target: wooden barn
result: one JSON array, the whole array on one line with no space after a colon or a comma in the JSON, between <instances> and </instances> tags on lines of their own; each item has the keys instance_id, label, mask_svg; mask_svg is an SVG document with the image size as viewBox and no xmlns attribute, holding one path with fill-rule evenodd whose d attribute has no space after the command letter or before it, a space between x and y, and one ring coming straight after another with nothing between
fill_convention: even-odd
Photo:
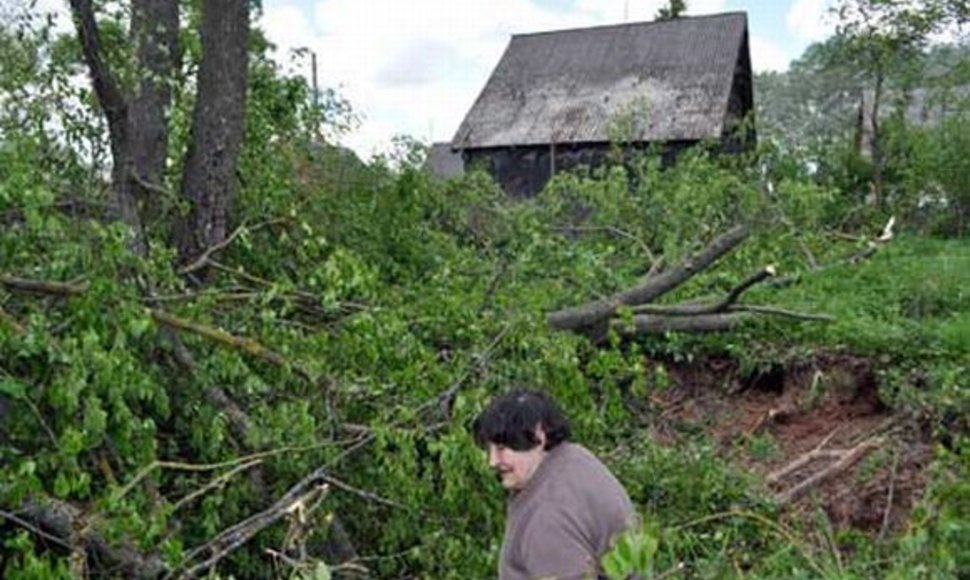
<instances>
[{"instance_id":1,"label":"wooden barn","mask_svg":"<svg viewBox=\"0 0 970 580\"><path fill-rule=\"evenodd\" d=\"M710 141L726 152L743 150L755 143L753 124L738 132L741 121L753 111L752 76L746 13L730 13L560 31L514 35L490 78L450 143L453 151L461 154L465 168L485 167L511 196L529 196L540 191L556 171L582 166L594 167L605 162L611 146L618 138L637 149L660 143L668 160L681 150L702 141Z\"/></svg>"}]
</instances>

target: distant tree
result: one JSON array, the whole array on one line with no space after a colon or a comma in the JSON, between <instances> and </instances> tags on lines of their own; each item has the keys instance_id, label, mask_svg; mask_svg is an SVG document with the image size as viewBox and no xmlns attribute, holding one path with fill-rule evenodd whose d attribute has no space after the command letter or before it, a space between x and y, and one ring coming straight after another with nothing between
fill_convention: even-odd
<instances>
[{"instance_id":1,"label":"distant tree","mask_svg":"<svg viewBox=\"0 0 970 580\"><path fill-rule=\"evenodd\" d=\"M841 39L833 37L823 42L810 45L800 57L792 62L787 72L759 72L755 78L755 94L759 135L765 136L788 151L811 155L835 142L850 136L856 125L862 81L855 66L836 57L842 52Z\"/></svg>"},{"instance_id":2,"label":"distant tree","mask_svg":"<svg viewBox=\"0 0 970 580\"><path fill-rule=\"evenodd\" d=\"M871 117L873 173L872 185L875 206L882 206L884 200L883 183L884 162L879 123L879 115L884 93L886 78L898 63L916 59L927 45L931 35L947 28L967 22L970 11L967 0L839 0L832 8L838 19L836 34L840 41L840 50L830 56L841 62L851 62L862 72L872 96L870 112Z\"/></svg>"},{"instance_id":3,"label":"distant tree","mask_svg":"<svg viewBox=\"0 0 970 580\"><path fill-rule=\"evenodd\" d=\"M660 8L656 16L656 20L669 20L678 18L687 10L687 4L685 0L669 0L668 5L664 7Z\"/></svg>"}]
</instances>

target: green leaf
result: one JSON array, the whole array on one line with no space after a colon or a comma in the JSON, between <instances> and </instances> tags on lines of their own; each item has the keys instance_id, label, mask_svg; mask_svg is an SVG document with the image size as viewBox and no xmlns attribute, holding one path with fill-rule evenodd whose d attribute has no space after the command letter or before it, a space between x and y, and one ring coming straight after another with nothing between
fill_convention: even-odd
<instances>
[{"instance_id":1,"label":"green leaf","mask_svg":"<svg viewBox=\"0 0 970 580\"><path fill-rule=\"evenodd\" d=\"M323 562L318 562L313 572L312 580L329 580L332 578L330 568Z\"/></svg>"},{"instance_id":2,"label":"green leaf","mask_svg":"<svg viewBox=\"0 0 970 580\"><path fill-rule=\"evenodd\" d=\"M12 378L4 378L0 380L0 395L4 395L10 398L22 400L27 398L27 392L25 384Z\"/></svg>"},{"instance_id":3,"label":"green leaf","mask_svg":"<svg viewBox=\"0 0 970 580\"><path fill-rule=\"evenodd\" d=\"M65 498L70 494L71 488L71 484L67 476L63 473L59 473L55 479L53 492L58 498Z\"/></svg>"}]
</instances>

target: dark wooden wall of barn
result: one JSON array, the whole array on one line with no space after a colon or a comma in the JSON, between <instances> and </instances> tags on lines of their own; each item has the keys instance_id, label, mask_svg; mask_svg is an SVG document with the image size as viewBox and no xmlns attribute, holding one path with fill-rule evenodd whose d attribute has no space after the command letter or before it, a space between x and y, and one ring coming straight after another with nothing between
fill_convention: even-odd
<instances>
[{"instance_id":1,"label":"dark wooden wall of barn","mask_svg":"<svg viewBox=\"0 0 970 580\"><path fill-rule=\"evenodd\" d=\"M589 144L562 144L555 147L554 158L551 146L525 146L501 148L467 150L462 153L466 170L483 169L491 175L509 196L521 198L533 196L542 190L551 178L553 171L558 172L574 170L592 170L616 161L612 146L606 143ZM663 152L663 165L668 166L675 161L678 154L697 142L674 142L666 145ZM631 155L644 152L648 144L638 144L630 148L624 156L627 160Z\"/></svg>"},{"instance_id":2,"label":"dark wooden wall of barn","mask_svg":"<svg viewBox=\"0 0 970 580\"><path fill-rule=\"evenodd\" d=\"M753 90L753 82L747 33L744 33L741 48L736 62L724 125L725 132L722 136L722 152L731 153L739 153L753 149L757 141L757 136L754 115Z\"/></svg>"}]
</instances>

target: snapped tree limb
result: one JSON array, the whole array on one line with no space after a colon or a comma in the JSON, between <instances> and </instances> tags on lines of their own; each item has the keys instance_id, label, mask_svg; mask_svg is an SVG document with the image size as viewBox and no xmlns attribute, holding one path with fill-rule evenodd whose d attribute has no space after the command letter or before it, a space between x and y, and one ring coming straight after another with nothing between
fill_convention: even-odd
<instances>
[{"instance_id":1,"label":"snapped tree limb","mask_svg":"<svg viewBox=\"0 0 970 580\"><path fill-rule=\"evenodd\" d=\"M56 282L23 278L0 274L0 285L1 285L12 291L42 294L65 297L77 296L86 292L88 288L87 283L72 283Z\"/></svg>"},{"instance_id":2,"label":"snapped tree limb","mask_svg":"<svg viewBox=\"0 0 970 580\"><path fill-rule=\"evenodd\" d=\"M708 245L672 268L661 273L650 274L638 285L603 299L595 300L579 306L550 313L546 319L554 329L575 331L585 334L595 343L603 339L611 329L623 336L629 337L641 334L662 334L670 331L695 333L729 331L748 321L754 315L771 315L809 321L831 321L831 316L797 312L769 306L737 304L742 295L756 285L777 275L774 266L769 265L748 276L719 299L692 300L672 305L656 305L651 302L681 285L698 273L706 269L746 239L749 229L739 224L716 238ZM622 307L630 307L633 317L616 316Z\"/></svg>"},{"instance_id":3,"label":"snapped tree limb","mask_svg":"<svg viewBox=\"0 0 970 580\"><path fill-rule=\"evenodd\" d=\"M649 302L671 291L711 265L747 238L749 232L747 226L739 225L734 227L714 240L705 248L693 254L675 266L655 276L649 277L643 284L616 294L606 299L550 313L547 318L548 323L556 330L580 330L601 324L616 313L618 307L638 305Z\"/></svg>"},{"instance_id":4,"label":"snapped tree limb","mask_svg":"<svg viewBox=\"0 0 970 580\"><path fill-rule=\"evenodd\" d=\"M311 373L301 365L291 362L281 355L254 340L237 336L218 328L202 324L176 316L158 309L151 309L150 313L156 321L172 329L189 332L207 338L223 345L246 353L280 367L290 369L299 376L310 383L316 383Z\"/></svg>"},{"instance_id":5,"label":"snapped tree limb","mask_svg":"<svg viewBox=\"0 0 970 580\"><path fill-rule=\"evenodd\" d=\"M195 578L211 568L231 552L245 544L257 534L318 495L326 491L325 481L326 471L322 468L318 468L293 486L270 507L224 530L204 544L188 552L182 564L166 576L167 579L175 578L182 579Z\"/></svg>"}]
</instances>

